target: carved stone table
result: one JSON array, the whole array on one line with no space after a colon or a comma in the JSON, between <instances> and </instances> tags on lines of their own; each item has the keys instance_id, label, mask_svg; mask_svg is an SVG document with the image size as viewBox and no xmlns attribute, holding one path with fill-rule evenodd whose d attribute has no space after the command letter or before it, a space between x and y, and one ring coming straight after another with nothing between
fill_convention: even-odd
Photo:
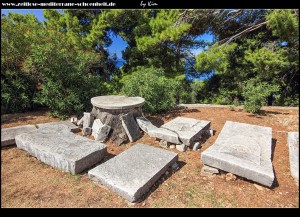
<instances>
[{"instance_id":1,"label":"carved stone table","mask_svg":"<svg viewBox=\"0 0 300 217\"><path fill-rule=\"evenodd\" d=\"M136 121L136 117L142 116L142 107L145 102L144 98L140 97L132 97L113 95L109 95L105 96L99 96L91 98L91 102L93 106L92 112L91 113L96 119L100 119L102 123L111 126L111 132L109 133L109 137L113 143L119 145L128 141L128 139L131 141L135 141L139 136L139 129Z\"/></svg>"}]
</instances>

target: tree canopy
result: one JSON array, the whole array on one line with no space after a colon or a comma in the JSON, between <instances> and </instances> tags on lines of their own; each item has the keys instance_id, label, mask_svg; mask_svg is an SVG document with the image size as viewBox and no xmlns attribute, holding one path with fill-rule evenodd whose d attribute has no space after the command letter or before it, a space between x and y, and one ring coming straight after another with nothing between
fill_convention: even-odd
<instances>
[{"instance_id":1,"label":"tree canopy","mask_svg":"<svg viewBox=\"0 0 300 217\"><path fill-rule=\"evenodd\" d=\"M2 112L12 112L25 111L40 106L48 106L55 116L64 117L72 113L79 113L89 108L89 98L95 95L112 94L139 95L137 94L149 95L149 104L147 104L150 113L161 112L171 108L176 103L205 103L232 104L237 100L251 112L257 112L262 105L276 105L299 106L299 10L257 9L217 9L143 10L96 10L65 10L61 13L55 10L44 10L45 21L39 22L34 15L11 13L1 16L1 88ZM110 53L108 48L112 43L113 37L118 35L128 44L121 56L126 61L121 68L116 67L117 59L116 54ZM199 39L204 34L211 34L214 40L210 42ZM197 80L202 76L208 76L203 80ZM42 84L37 90L37 84ZM147 87L147 80L151 80ZM170 94L164 94L164 90Z\"/></svg>"}]
</instances>

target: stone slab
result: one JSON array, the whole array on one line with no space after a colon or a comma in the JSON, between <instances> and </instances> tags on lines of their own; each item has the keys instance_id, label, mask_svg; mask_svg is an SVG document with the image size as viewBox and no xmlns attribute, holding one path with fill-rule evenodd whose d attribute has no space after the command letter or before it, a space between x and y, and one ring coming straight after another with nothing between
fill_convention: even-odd
<instances>
[{"instance_id":1,"label":"stone slab","mask_svg":"<svg viewBox=\"0 0 300 217\"><path fill-rule=\"evenodd\" d=\"M83 128L92 127L94 119L94 117L91 113L87 112L84 112L83 121Z\"/></svg>"},{"instance_id":2,"label":"stone slab","mask_svg":"<svg viewBox=\"0 0 300 217\"><path fill-rule=\"evenodd\" d=\"M191 118L178 117L163 125L159 128L154 130L149 131L149 135L151 136L152 135L160 139L162 139L172 143L179 144L183 143L184 145L189 146L203 134L210 128L210 121L199 120Z\"/></svg>"},{"instance_id":3,"label":"stone slab","mask_svg":"<svg viewBox=\"0 0 300 217\"><path fill-rule=\"evenodd\" d=\"M299 181L299 132L288 132L288 140L289 154L289 158L291 175L298 183Z\"/></svg>"},{"instance_id":4,"label":"stone slab","mask_svg":"<svg viewBox=\"0 0 300 217\"><path fill-rule=\"evenodd\" d=\"M15 143L15 137L20 134L25 133L34 133L38 132L38 129L34 126L36 125L22 125L24 126L19 126L15 127L5 128L1 129L1 147L12 145L16 144Z\"/></svg>"},{"instance_id":5,"label":"stone slab","mask_svg":"<svg viewBox=\"0 0 300 217\"><path fill-rule=\"evenodd\" d=\"M123 115L119 118L121 118L122 125L131 143L132 142L133 142L140 138L140 132L139 127L134 118L132 113L128 113L128 114Z\"/></svg>"},{"instance_id":6,"label":"stone slab","mask_svg":"<svg viewBox=\"0 0 300 217\"><path fill-rule=\"evenodd\" d=\"M159 139L167 141L171 143L178 144L182 144L179 139L177 133L169 130L167 129L162 128L158 128L153 130L148 131L149 136L159 138Z\"/></svg>"},{"instance_id":7,"label":"stone slab","mask_svg":"<svg viewBox=\"0 0 300 217\"><path fill-rule=\"evenodd\" d=\"M94 181L102 184L114 191L124 198L132 202L137 201L143 194L147 192L150 188L167 170L171 166L178 160L178 154L159 148L157 148L142 144L137 144L117 156L94 168L88 172L88 176Z\"/></svg>"},{"instance_id":8,"label":"stone slab","mask_svg":"<svg viewBox=\"0 0 300 217\"><path fill-rule=\"evenodd\" d=\"M95 119L95 120L93 124L92 136L94 136L95 140L102 142L104 142L107 138L110 131L111 127L107 125L102 123L100 119Z\"/></svg>"},{"instance_id":9,"label":"stone slab","mask_svg":"<svg viewBox=\"0 0 300 217\"><path fill-rule=\"evenodd\" d=\"M93 106L100 108L107 109L125 109L139 107L143 106L144 102L145 104L145 99L141 97L131 97L115 95L109 95L105 96L99 96L91 98L91 102Z\"/></svg>"},{"instance_id":10,"label":"stone slab","mask_svg":"<svg viewBox=\"0 0 300 217\"><path fill-rule=\"evenodd\" d=\"M37 127L39 132L47 132L51 133L52 132L61 133L65 133L74 132L75 133L80 131L80 127L79 129L76 125L69 121L61 121L57 122L54 122L38 124L36 125Z\"/></svg>"},{"instance_id":11,"label":"stone slab","mask_svg":"<svg viewBox=\"0 0 300 217\"><path fill-rule=\"evenodd\" d=\"M100 142L88 139L70 132L66 133L59 134L55 132L40 132L32 134L25 133L17 135L15 139L18 148L23 150L27 152L41 161L51 166L73 174L81 173L84 170L89 168L103 159L107 151L106 145Z\"/></svg>"},{"instance_id":12,"label":"stone slab","mask_svg":"<svg viewBox=\"0 0 300 217\"><path fill-rule=\"evenodd\" d=\"M229 172L240 176L259 183L266 186L271 187L274 180L274 174L271 160L272 144L272 128L229 121L226 122L223 128L214 144L203 152L202 151L201 159L204 164Z\"/></svg>"},{"instance_id":13,"label":"stone slab","mask_svg":"<svg viewBox=\"0 0 300 217\"><path fill-rule=\"evenodd\" d=\"M203 170L203 172L214 174L219 174L219 170L216 168L205 165L204 165L201 170Z\"/></svg>"},{"instance_id":14,"label":"stone slab","mask_svg":"<svg viewBox=\"0 0 300 217\"><path fill-rule=\"evenodd\" d=\"M158 128L152 124L147 118L143 117L137 117L136 119L137 123L142 130L147 133L152 130L154 130Z\"/></svg>"}]
</instances>

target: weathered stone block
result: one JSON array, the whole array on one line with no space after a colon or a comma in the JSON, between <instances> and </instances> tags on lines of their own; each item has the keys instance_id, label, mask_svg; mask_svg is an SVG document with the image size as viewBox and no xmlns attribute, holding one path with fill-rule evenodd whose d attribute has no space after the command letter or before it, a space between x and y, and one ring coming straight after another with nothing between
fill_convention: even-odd
<instances>
[{"instance_id":1,"label":"weathered stone block","mask_svg":"<svg viewBox=\"0 0 300 217\"><path fill-rule=\"evenodd\" d=\"M105 125L99 120L101 119L96 119L93 124L93 130L92 135L94 136L95 140L102 142L104 142L107 138L110 131L111 127L105 124Z\"/></svg>"},{"instance_id":2,"label":"weathered stone block","mask_svg":"<svg viewBox=\"0 0 300 217\"><path fill-rule=\"evenodd\" d=\"M122 125L130 141L133 142L140 138L140 132L139 127L133 117L132 113L128 113L128 114L123 115L120 117L122 122Z\"/></svg>"},{"instance_id":3,"label":"weathered stone block","mask_svg":"<svg viewBox=\"0 0 300 217\"><path fill-rule=\"evenodd\" d=\"M58 122L54 122L38 124L36 125L40 133L41 132L49 132L64 133L75 132L79 132L80 130L77 126L72 123L68 121L60 121Z\"/></svg>"},{"instance_id":4,"label":"weathered stone block","mask_svg":"<svg viewBox=\"0 0 300 217\"><path fill-rule=\"evenodd\" d=\"M25 125L21 126L6 128L2 128L1 131L1 147L5 146L14 145L15 143L15 137L20 134L25 133L34 133L38 132L38 129L33 125Z\"/></svg>"},{"instance_id":5,"label":"weathered stone block","mask_svg":"<svg viewBox=\"0 0 300 217\"><path fill-rule=\"evenodd\" d=\"M49 133L45 133L40 132L32 134L24 133L16 136L16 143L18 148L27 151L31 155L35 157L41 161L53 167L75 174L82 172L84 170L89 168L103 159L107 151L106 145L100 142L91 140L77 135L72 133L68 133L58 134L55 132Z\"/></svg>"},{"instance_id":6,"label":"weathered stone block","mask_svg":"<svg viewBox=\"0 0 300 217\"><path fill-rule=\"evenodd\" d=\"M167 141L171 143L177 144L181 144L181 142L179 140L178 135L177 133L167 129L162 128L158 128L153 130L148 131L149 136L154 137Z\"/></svg>"},{"instance_id":7,"label":"weathered stone block","mask_svg":"<svg viewBox=\"0 0 300 217\"><path fill-rule=\"evenodd\" d=\"M187 146L183 144L179 145L176 145L176 149L179 151L184 152L187 150Z\"/></svg>"},{"instance_id":8,"label":"weathered stone block","mask_svg":"<svg viewBox=\"0 0 300 217\"><path fill-rule=\"evenodd\" d=\"M167 171L168 167L174 164L178 159L178 154L162 149L149 146L142 144L137 144L113 158L98 166L89 171L88 174L89 178L106 186L114 191L124 198L132 202L136 201L149 190L152 185Z\"/></svg>"},{"instance_id":9,"label":"weathered stone block","mask_svg":"<svg viewBox=\"0 0 300 217\"><path fill-rule=\"evenodd\" d=\"M288 140L289 154L289 158L291 175L298 183L299 181L299 132L289 132L288 135Z\"/></svg>"},{"instance_id":10,"label":"weathered stone block","mask_svg":"<svg viewBox=\"0 0 300 217\"><path fill-rule=\"evenodd\" d=\"M83 116L76 124L78 126L83 126L83 118L84 120Z\"/></svg>"},{"instance_id":11,"label":"weathered stone block","mask_svg":"<svg viewBox=\"0 0 300 217\"><path fill-rule=\"evenodd\" d=\"M186 146L190 146L193 142L201 137L201 135L206 133L210 126L210 121L196 120L198 119L188 118L178 117L173 120L163 125L159 128L154 130L149 131L149 135L152 136L177 144L185 144Z\"/></svg>"},{"instance_id":12,"label":"weathered stone block","mask_svg":"<svg viewBox=\"0 0 300 217\"><path fill-rule=\"evenodd\" d=\"M91 113L85 112L84 111L83 122L83 128L92 127L93 121L94 121L94 117Z\"/></svg>"},{"instance_id":13,"label":"weathered stone block","mask_svg":"<svg viewBox=\"0 0 300 217\"><path fill-rule=\"evenodd\" d=\"M154 130L158 128L152 124L147 118L143 117L137 117L136 120L139 126L143 131L147 133L151 130Z\"/></svg>"},{"instance_id":14,"label":"weathered stone block","mask_svg":"<svg viewBox=\"0 0 300 217\"><path fill-rule=\"evenodd\" d=\"M269 187L271 187L275 178L274 175L271 159L272 143L272 128L235 122L227 121L224 126L215 143L203 152L202 151L201 159L204 164L220 169L254 181Z\"/></svg>"}]
</instances>

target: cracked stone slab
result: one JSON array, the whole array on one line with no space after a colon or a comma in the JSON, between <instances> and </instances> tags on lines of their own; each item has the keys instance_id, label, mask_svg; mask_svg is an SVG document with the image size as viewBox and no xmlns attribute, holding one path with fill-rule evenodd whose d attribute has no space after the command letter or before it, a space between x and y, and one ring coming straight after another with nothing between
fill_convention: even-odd
<instances>
[{"instance_id":1,"label":"cracked stone slab","mask_svg":"<svg viewBox=\"0 0 300 217\"><path fill-rule=\"evenodd\" d=\"M123 115L119 118L121 118L122 126L124 129L131 143L132 142L133 142L140 138L140 132L139 127L134 118L132 113L128 113L128 114Z\"/></svg>"},{"instance_id":2,"label":"cracked stone slab","mask_svg":"<svg viewBox=\"0 0 300 217\"><path fill-rule=\"evenodd\" d=\"M289 158L291 175L298 183L299 181L299 132L288 132L288 140L289 154Z\"/></svg>"},{"instance_id":3,"label":"cracked stone slab","mask_svg":"<svg viewBox=\"0 0 300 217\"><path fill-rule=\"evenodd\" d=\"M102 123L100 119L95 119L93 124L92 131L92 136L94 136L95 140L102 142L104 142L107 138L110 131L111 127L107 125Z\"/></svg>"},{"instance_id":4,"label":"cracked stone slab","mask_svg":"<svg viewBox=\"0 0 300 217\"><path fill-rule=\"evenodd\" d=\"M47 132L51 133L52 132L61 133L65 133L74 132L75 133L80 131L80 127L79 129L76 125L69 121L61 121L57 122L54 122L38 124L36 125L38 129L39 132Z\"/></svg>"},{"instance_id":5,"label":"cracked stone slab","mask_svg":"<svg viewBox=\"0 0 300 217\"><path fill-rule=\"evenodd\" d=\"M148 133L149 131L157 129L157 127L152 124L147 118L143 117L137 117L136 120L139 126L144 132Z\"/></svg>"},{"instance_id":6,"label":"cracked stone slab","mask_svg":"<svg viewBox=\"0 0 300 217\"><path fill-rule=\"evenodd\" d=\"M144 194L148 191L151 187L167 170L171 166L179 159L177 154L163 149L141 144L137 144L113 158L98 166L89 171L88 174L89 178L98 183L102 184L115 192L124 198L131 202L135 202Z\"/></svg>"},{"instance_id":7,"label":"cracked stone slab","mask_svg":"<svg viewBox=\"0 0 300 217\"><path fill-rule=\"evenodd\" d=\"M20 134L25 133L34 133L38 132L38 129L34 126L36 125L22 125L24 126L19 126L15 127L5 128L1 129L1 147L12 145L16 144L15 143L15 137Z\"/></svg>"},{"instance_id":8,"label":"cracked stone slab","mask_svg":"<svg viewBox=\"0 0 300 217\"><path fill-rule=\"evenodd\" d=\"M272 128L248 124L229 121L226 122L223 128L214 144L203 152L202 151L201 159L204 164L229 172L240 176L259 183L266 186L271 187L275 177L274 178L273 166L271 161L272 143Z\"/></svg>"},{"instance_id":9,"label":"cracked stone slab","mask_svg":"<svg viewBox=\"0 0 300 217\"><path fill-rule=\"evenodd\" d=\"M200 120L195 119L191 118L178 117L163 125L159 128L149 131L149 135L161 139L177 144L182 144L182 143L187 146L189 146L196 140L200 138L202 134L206 133L206 132L210 127L210 121Z\"/></svg>"},{"instance_id":10,"label":"cracked stone slab","mask_svg":"<svg viewBox=\"0 0 300 217\"><path fill-rule=\"evenodd\" d=\"M84 112L83 121L83 128L92 127L94 119L94 117L91 113L87 112Z\"/></svg>"},{"instance_id":11,"label":"cracked stone slab","mask_svg":"<svg viewBox=\"0 0 300 217\"><path fill-rule=\"evenodd\" d=\"M38 133L30 134L26 133L20 134L15 137L16 143L18 148L23 150L27 152L31 155L35 157L39 160L51 166L73 174L81 173L84 170L89 168L103 159L107 152L106 145L100 142L88 139L70 132L68 134L67 132L60 134L56 132L36 132Z\"/></svg>"}]
</instances>

